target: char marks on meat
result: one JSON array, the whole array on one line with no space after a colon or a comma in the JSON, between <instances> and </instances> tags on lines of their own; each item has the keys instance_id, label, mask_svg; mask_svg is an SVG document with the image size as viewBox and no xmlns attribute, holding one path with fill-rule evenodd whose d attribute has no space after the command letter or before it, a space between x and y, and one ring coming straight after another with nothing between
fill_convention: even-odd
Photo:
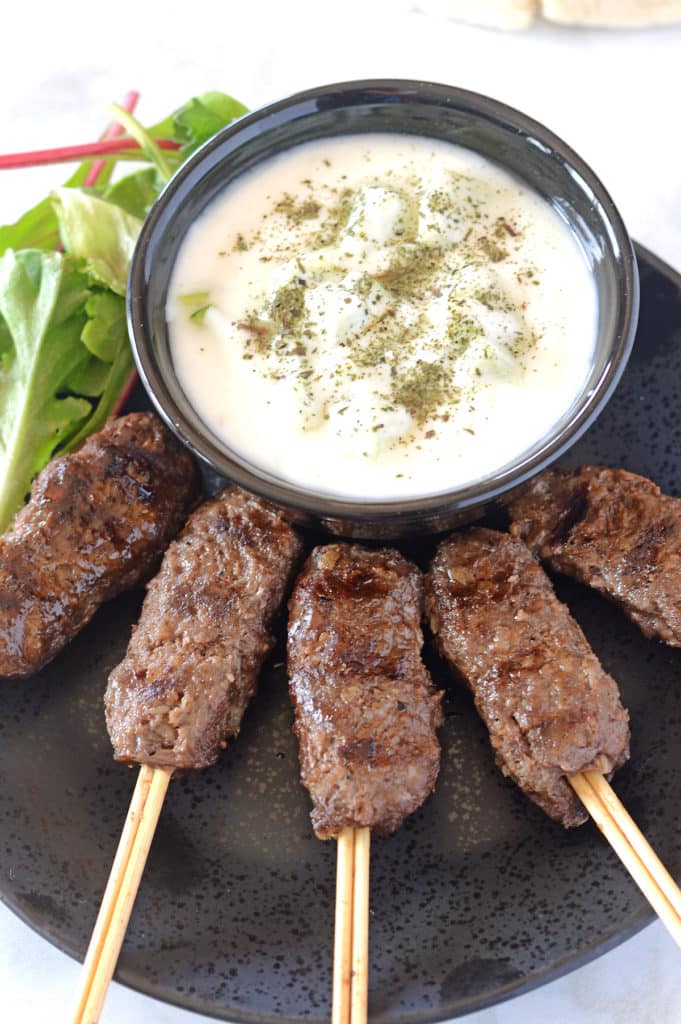
<instances>
[{"instance_id":1,"label":"char marks on meat","mask_svg":"<svg viewBox=\"0 0 681 1024\"><path fill-rule=\"evenodd\" d=\"M578 469L546 472L536 479L525 493L510 505L511 533L520 538L554 570L572 576L619 604L646 636L658 638L673 646L681 646L681 499L662 494L657 486L647 479L623 470L585 466Z\"/></svg>"},{"instance_id":2,"label":"char marks on meat","mask_svg":"<svg viewBox=\"0 0 681 1024\"><path fill-rule=\"evenodd\" d=\"M155 568L170 539L175 536L198 497L200 481L192 458L154 414L140 412L109 421L101 431L91 436L77 452L53 459L34 481L30 500L18 513L11 527L0 539L0 676L27 675L43 667L86 625L103 602L144 581Z\"/></svg>"},{"instance_id":3,"label":"char marks on meat","mask_svg":"<svg viewBox=\"0 0 681 1024\"><path fill-rule=\"evenodd\" d=\"M313 800L312 823L319 838L336 836L345 826L370 827L377 833L395 832L406 816L417 809L434 788L439 768L440 750L435 731L442 721L441 700L421 660L423 583L420 571L393 549L368 550L356 545L336 544L313 550L296 584L289 606L288 669L300 755L302 781Z\"/></svg>"},{"instance_id":4,"label":"char marks on meat","mask_svg":"<svg viewBox=\"0 0 681 1024\"><path fill-rule=\"evenodd\" d=\"M440 545L426 580L426 612L441 653L472 691L477 709L487 727L499 768L554 819L569 827L583 823L588 817L565 777L587 769L609 774L627 760L629 736L628 715L621 704L615 681L605 673L568 609L559 602L546 575L523 543L507 535L481 528L452 536Z\"/></svg>"},{"instance_id":5,"label":"char marks on meat","mask_svg":"<svg viewBox=\"0 0 681 1024\"><path fill-rule=\"evenodd\" d=\"M184 769L201 769L215 762L227 738L238 734L243 713L254 692L260 668L273 643L271 624L285 597L287 586L302 552L301 540L275 508L238 488L229 488L194 511L179 537L168 547L159 572L150 583L139 620L123 661L110 674L105 700L107 725L117 760Z\"/></svg>"}]
</instances>

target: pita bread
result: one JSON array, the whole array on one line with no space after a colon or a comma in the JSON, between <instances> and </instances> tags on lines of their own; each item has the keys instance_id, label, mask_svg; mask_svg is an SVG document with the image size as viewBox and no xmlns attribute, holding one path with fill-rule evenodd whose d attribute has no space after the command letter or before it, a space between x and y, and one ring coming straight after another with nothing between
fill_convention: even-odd
<instances>
[{"instance_id":1,"label":"pita bread","mask_svg":"<svg viewBox=\"0 0 681 1024\"><path fill-rule=\"evenodd\" d=\"M558 22L572 24L623 27L641 27L681 20L681 0L542 0L542 14L546 19Z\"/></svg>"},{"instance_id":2,"label":"pita bread","mask_svg":"<svg viewBox=\"0 0 681 1024\"><path fill-rule=\"evenodd\" d=\"M416 5L423 12L439 14L457 20L464 21L474 24L503 29L522 29L530 25L534 19L538 6L538 0L417 0Z\"/></svg>"}]
</instances>

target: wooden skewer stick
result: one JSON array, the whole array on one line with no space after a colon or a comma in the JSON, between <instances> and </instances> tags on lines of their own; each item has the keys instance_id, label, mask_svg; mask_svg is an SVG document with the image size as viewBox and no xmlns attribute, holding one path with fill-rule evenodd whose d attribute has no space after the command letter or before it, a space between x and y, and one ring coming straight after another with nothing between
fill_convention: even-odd
<instances>
[{"instance_id":1,"label":"wooden skewer stick","mask_svg":"<svg viewBox=\"0 0 681 1024\"><path fill-rule=\"evenodd\" d=\"M576 793L597 825L677 943L681 948L681 891L625 809L604 777L595 771L575 774L569 780Z\"/></svg>"},{"instance_id":2,"label":"wooden skewer stick","mask_svg":"<svg viewBox=\"0 0 681 1024\"><path fill-rule=\"evenodd\" d=\"M631 845L679 916L681 918L681 890L625 808L604 776L597 772L588 772L583 775L606 807Z\"/></svg>"},{"instance_id":3,"label":"wooden skewer stick","mask_svg":"<svg viewBox=\"0 0 681 1024\"><path fill-rule=\"evenodd\" d=\"M352 958L352 926L354 879L354 828L346 827L339 834L337 840L337 867L333 983L332 1008L332 1024L350 1024L350 1011Z\"/></svg>"},{"instance_id":4,"label":"wooden skewer stick","mask_svg":"<svg viewBox=\"0 0 681 1024\"><path fill-rule=\"evenodd\" d=\"M367 1024L368 973L369 890L370 858L370 845L371 833L368 827L355 829L354 858L354 881L352 935L352 971L350 1024Z\"/></svg>"},{"instance_id":5,"label":"wooden skewer stick","mask_svg":"<svg viewBox=\"0 0 681 1024\"><path fill-rule=\"evenodd\" d=\"M109 983L113 975L172 772L168 770L142 765L140 771L110 875L82 969L77 1007L73 1019L73 1024L98 1024Z\"/></svg>"},{"instance_id":6,"label":"wooden skewer stick","mask_svg":"<svg viewBox=\"0 0 681 1024\"><path fill-rule=\"evenodd\" d=\"M370 828L347 828L341 831L338 837L333 989L332 1012L332 1024L366 1024L367 1014L370 835Z\"/></svg>"}]
</instances>

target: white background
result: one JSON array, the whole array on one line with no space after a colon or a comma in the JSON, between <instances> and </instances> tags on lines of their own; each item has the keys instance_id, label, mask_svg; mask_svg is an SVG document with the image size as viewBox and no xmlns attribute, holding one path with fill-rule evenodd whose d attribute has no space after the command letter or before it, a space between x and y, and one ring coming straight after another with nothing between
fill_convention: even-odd
<instances>
[{"instance_id":1,"label":"white background","mask_svg":"<svg viewBox=\"0 0 681 1024\"><path fill-rule=\"evenodd\" d=\"M143 93L137 114L150 124L195 93L214 87L232 93L252 107L313 84L362 77L411 77L451 83L495 96L548 124L585 158L608 186L633 236L681 269L681 133L678 126L681 71L681 28L625 32L538 27L518 35L471 28L411 12L407 0L347 0L342 4L254 0L157 4L119 0L114 4L14 2L10 14L5 10L0 68L0 150L7 152L96 139L107 120L107 104L134 87ZM681 955L658 923L600 960L536 992L467 1018L468 1024L545 1024L669 1024L681 1020ZM0 904L0 1020L9 1024L68 1021L77 979L77 966L34 934ZM66 167L0 173L0 222L13 219L68 175ZM114 984L102 1018L104 1024L188 1024L201 1018L146 999Z\"/></svg>"}]
</instances>

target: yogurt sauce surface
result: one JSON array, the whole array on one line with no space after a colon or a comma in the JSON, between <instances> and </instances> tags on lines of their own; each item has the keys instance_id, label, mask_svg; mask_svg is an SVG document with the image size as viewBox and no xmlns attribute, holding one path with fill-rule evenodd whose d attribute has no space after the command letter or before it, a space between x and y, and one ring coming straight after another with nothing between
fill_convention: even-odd
<instances>
[{"instance_id":1,"label":"yogurt sauce surface","mask_svg":"<svg viewBox=\"0 0 681 1024\"><path fill-rule=\"evenodd\" d=\"M587 375L595 343L597 315L595 288L583 252L569 229L547 202L500 168L471 151L438 140L390 134L363 134L323 140L295 147L239 177L204 211L183 240L170 281L167 309L172 357L182 388L210 430L229 447L263 469L298 485L345 497L387 499L435 493L491 475L539 442L571 406Z\"/></svg>"}]
</instances>

